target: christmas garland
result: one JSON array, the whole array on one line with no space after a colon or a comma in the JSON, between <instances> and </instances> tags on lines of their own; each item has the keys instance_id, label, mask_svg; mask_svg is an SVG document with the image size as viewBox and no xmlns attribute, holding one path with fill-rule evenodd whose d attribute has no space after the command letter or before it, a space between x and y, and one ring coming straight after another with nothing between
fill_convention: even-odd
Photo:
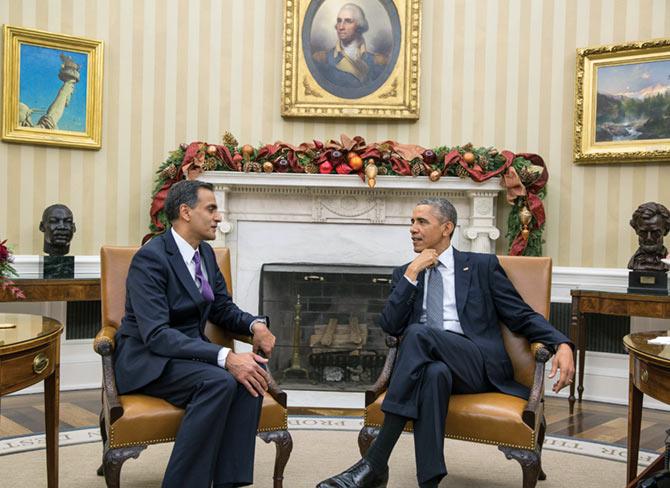
<instances>
[{"instance_id":1,"label":"christmas garland","mask_svg":"<svg viewBox=\"0 0 670 488\"><path fill-rule=\"evenodd\" d=\"M545 218L542 202L548 175L545 163L539 155L525 153L515 154L509 151L499 151L494 148L475 147L471 144L453 147L441 146L432 149L389 141L367 144L360 135L353 138L342 135L339 141L331 140L326 143L316 140L296 146L283 142L277 142L256 147L247 144L239 146L237 141L230 133L226 133L220 145L201 142L180 145L159 167L152 195L150 234L144 237L144 242L169 227L163 206L169 187L183 179L196 179L205 171L215 170L219 171L341 174L358 174L371 189L375 187L377 175L414 176L427 176L432 183L444 176L457 176L482 182L496 176L501 176L501 183L507 190L507 200L512 206L508 222L507 236L510 255L541 256Z\"/></svg>"}]
</instances>

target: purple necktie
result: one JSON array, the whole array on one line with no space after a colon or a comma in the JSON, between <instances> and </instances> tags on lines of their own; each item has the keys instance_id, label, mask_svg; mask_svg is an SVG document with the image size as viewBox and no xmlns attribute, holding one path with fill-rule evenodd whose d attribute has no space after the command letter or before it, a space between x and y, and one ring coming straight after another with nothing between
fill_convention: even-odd
<instances>
[{"instance_id":1,"label":"purple necktie","mask_svg":"<svg viewBox=\"0 0 670 488\"><path fill-rule=\"evenodd\" d=\"M193 260L195 264L195 275L196 283L200 286L202 295L206 300L210 302L214 301L214 295L211 287L208 281L204 278L201 265L201 261L199 251L196 250L194 255Z\"/></svg>"}]
</instances>

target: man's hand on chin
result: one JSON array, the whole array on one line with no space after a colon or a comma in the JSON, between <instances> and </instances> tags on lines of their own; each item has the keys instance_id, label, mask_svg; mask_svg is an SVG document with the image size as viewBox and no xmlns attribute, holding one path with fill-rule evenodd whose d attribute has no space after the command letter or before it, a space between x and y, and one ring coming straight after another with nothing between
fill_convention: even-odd
<instances>
[{"instance_id":1,"label":"man's hand on chin","mask_svg":"<svg viewBox=\"0 0 670 488\"><path fill-rule=\"evenodd\" d=\"M245 387L253 397L263 396L268 387L269 378L268 373L259 365L268 363L268 359L262 357L252 352L242 353L235 353L231 351L226 358L226 368L238 382L245 386Z\"/></svg>"},{"instance_id":2,"label":"man's hand on chin","mask_svg":"<svg viewBox=\"0 0 670 488\"><path fill-rule=\"evenodd\" d=\"M258 321L252 326L253 336L252 344L254 353L258 353L262 352L268 359L271 355L275 344L276 339L265 323Z\"/></svg>"},{"instance_id":3,"label":"man's hand on chin","mask_svg":"<svg viewBox=\"0 0 670 488\"><path fill-rule=\"evenodd\" d=\"M554 378L558 370L560 370L560 375L558 381L553 385L552 390L557 393L563 388L573 382L575 371L575 367L573 353L572 349L569 344L564 343L559 345L552 361L552 366L550 374L547 376L550 378Z\"/></svg>"}]
</instances>

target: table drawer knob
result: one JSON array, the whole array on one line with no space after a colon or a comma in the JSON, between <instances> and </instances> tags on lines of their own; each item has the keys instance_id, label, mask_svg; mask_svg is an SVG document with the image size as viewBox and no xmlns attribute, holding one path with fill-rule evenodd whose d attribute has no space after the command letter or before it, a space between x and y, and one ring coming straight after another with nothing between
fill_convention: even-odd
<instances>
[{"instance_id":1,"label":"table drawer knob","mask_svg":"<svg viewBox=\"0 0 670 488\"><path fill-rule=\"evenodd\" d=\"M40 374L46 370L49 365L49 359L45 353L41 353L34 357L33 364L33 370L35 374Z\"/></svg>"},{"instance_id":2,"label":"table drawer knob","mask_svg":"<svg viewBox=\"0 0 670 488\"><path fill-rule=\"evenodd\" d=\"M647 382L649 378L649 374L647 369L642 369L641 374L641 378L642 382Z\"/></svg>"}]
</instances>

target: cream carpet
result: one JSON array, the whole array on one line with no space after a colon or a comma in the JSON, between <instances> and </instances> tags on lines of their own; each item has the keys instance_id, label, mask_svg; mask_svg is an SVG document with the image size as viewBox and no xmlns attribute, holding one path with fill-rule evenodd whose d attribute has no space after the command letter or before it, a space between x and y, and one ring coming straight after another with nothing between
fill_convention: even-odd
<instances>
[{"instance_id":1,"label":"cream carpet","mask_svg":"<svg viewBox=\"0 0 670 488\"><path fill-rule=\"evenodd\" d=\"M285 473L284 488L314 487L317 482L348 467L358 459L357 433L352 431L292 430L294 448ZM445 450L449 474L439 487L460 488L471 487L501 488L520 488L522 484L521 467L516 461L509 460L494 446L447 440ZM616 461L546 449L543 453L543 465L549 479L538 483L538 488L559 488L572 487L587 488L623 486L625 481L625 462ZM60 486L64 488L84 488L105 487L104 479L94 474L100 462L101 444L97 442L60 447ZM45 450L41 449L32 451L0 456L0 487L46 487ZM146 488L159 487L172 444L149 446L137 460L130 459L123 465L121 486L125 488ZM391 458L389 488L407 488L416 486L412 435L403 435ZM255 468L255 487L272 488L272 473L275 453L274 446L258 440Z\"/></svg>"}]
</instances>

